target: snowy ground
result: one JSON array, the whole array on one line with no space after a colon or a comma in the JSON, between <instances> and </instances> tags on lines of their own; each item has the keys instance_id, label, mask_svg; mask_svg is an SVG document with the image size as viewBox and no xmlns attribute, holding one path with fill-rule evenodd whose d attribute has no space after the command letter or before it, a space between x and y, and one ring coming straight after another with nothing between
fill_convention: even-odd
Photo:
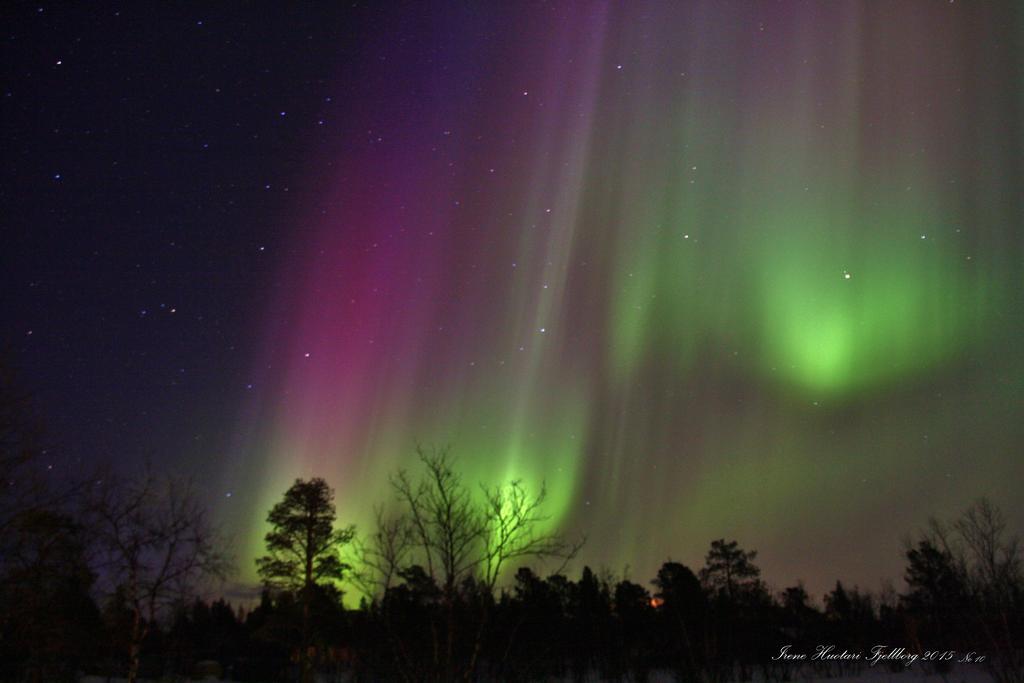
<instances>
[{"instance_id":1,"label":"snowy ground","mask_svg":"<svg viewBox=\"0 0 1024 683\"><path fill-rule=\"evenodd\" d=\"M809 670L805 672L795 671L791 683L990 683L993 679L983 667L963 666L945 674L930 673L919 667L896 672L880 668L868 669L858 675L851 675L831 677L814 676ZM654 672L647 683L675 683L675 679L670 672ZM108 678L91 676L82 678L80 683L127 683L125 678ZM173 683L229 683L231 682L211 679L173 679ZM570 678L548 679L541 683L577 683ZM164 679L160 681L149 679L140 679L137 683L172 683L172 679ZM346 679L333 679L321 678L317 683L343 683ZM586 679L586 683L602 683L602 679L595 674ZM751 683L765 683L764 679L755 676ZM271 680L265 683L278 683Z\"/></svg>"},{"instance_id":2,"label":"snowy ground","mask_svg":"<svg viewBox=\"0 0 1024 683\"><path fill-rule=\"evenodd\" d=\"M911 668L898 672L880 668L866 669L858 674L830 677L816 675L811 671L794 671L790 683L991 683L993 679L983 667L963 667L949 672L944 675L927 672L920 668ZM648 683L676 683L675 677L669 672L655 672L648 678ZM565 679L544 681L544 683L574 683L570 677ZM768 683L758 673L749 683ZM602 683L602 679L596 675L587 679L586 683Z\"/></svg>"}]
</instances>

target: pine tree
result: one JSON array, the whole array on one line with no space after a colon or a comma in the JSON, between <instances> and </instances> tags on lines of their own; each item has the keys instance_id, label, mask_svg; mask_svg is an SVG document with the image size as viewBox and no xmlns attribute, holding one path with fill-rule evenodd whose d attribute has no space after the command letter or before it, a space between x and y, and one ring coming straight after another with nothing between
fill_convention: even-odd
<instances>
[{"instance_id":1,"label":"pine tree","mask_svg":"<svg viewBox=\"0 0 1024 683\"><path fill-rule=\"evenodd\" d=\"M726 542L723 538L712 542L706 557L706 564L700 573L701 581L711 593L726 597L731 603L744 595L755 594L764 591L759 579L760 570L754 563L758 551L745 551L739 547L737 541Z\"/></svg>"},{"instance_id":2,"label":"pine tree","mask_svg":"<svg viewBox=\"0 0 1024 683\"><path fill-rule=\"evenodd\" d=\"M353 525L335 530L336 513L333 500L334 493L322 478L314 478L308 481L298 479L286 492L283 500L273 507L267 519L272 528L265 536L267 554L256 560L259 574L267 587L296 593L302 604L301 657L303 681L312 681L312 672L310 618L313 601L319 587L339 582L349 568L341 559L341 548L353 540L355 533Z\"/></svg>"}]
</instances>

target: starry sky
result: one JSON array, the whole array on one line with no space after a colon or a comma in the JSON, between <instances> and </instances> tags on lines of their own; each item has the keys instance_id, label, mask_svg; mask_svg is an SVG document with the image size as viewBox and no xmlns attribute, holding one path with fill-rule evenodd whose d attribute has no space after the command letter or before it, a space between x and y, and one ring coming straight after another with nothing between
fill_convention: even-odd
<instances>
[{"instance_id":1,"label":"starry sky","mask_svg":"<svg viewBox=\"0 0 1024 683\"><path fill-rule=\"evenodd\" d=\"M1020 525L1024 411L1024 244L1024 13L1012 3L606 2L269 4L8 3L3 6L1 342L47 425L47 466L77 474L105 461L128 473L146 463L195 475L239 553L240 581L252 581L266 512L295 477L324 476L336 489L340 517L366 527L374 504L388 499L387 473L413 464L415 443L450 445L468 482L516 479L549 490L547 528L590 538L580 560L646 582L668 557L699 567L710 539L725 536L757 550L766 578L778 588L801 579L816 593L838 578L870 588L901 575L901 540L933 515L950 516L984 494Z\"/></svg>"}]
</instances>

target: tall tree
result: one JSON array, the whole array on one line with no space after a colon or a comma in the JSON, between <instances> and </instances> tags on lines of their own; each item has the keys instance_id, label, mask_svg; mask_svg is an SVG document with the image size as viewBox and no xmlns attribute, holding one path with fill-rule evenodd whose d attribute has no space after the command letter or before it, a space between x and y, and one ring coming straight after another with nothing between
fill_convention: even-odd
<instances>
[{"instance_id":1,"label":"tall tree","mask_svg":"<svg viewBox=\"0 0 1024 683\"><path fill-rule=\"evenodd\" d=\"M0 552L0 559L8 555L7 546L19 514L26 510L36 509L40 493L40 479L30 466L38 458L38 424L30 417L31 411L28 399L17 387L11 370L0 357L0 480L6 484L0 488Z\"/></svg>"},{"instance_id":2,"label":"tall tree","mask_svg":"<svg viewBox=\"0 0 1024 683\"><path fill-rule=\"evenodd\" d=\"M662 645L662 650L671 658L680 678L685 680L697 678L702 666L702 645L707 646L703 637L707 615L707 601L699 581L690 568L676 562L668 561L663 564L653 582L657 590L656 596L666 641Z\"/></svg>"},{"instance_id":3,"label":"tall tree","mask_svg":"<svg viewBox=\"0 0 1024 683\"><path fill-rule=\"evenodd\" d=\"M488 611L484 608L493 597L495 586L513 561L534 560L557 560L563 565L578 552L583 542L570 543L557 533L543 530L549 516L543 511L547 493L543 484L529 493L523 482L516 480L495 486L469 487L457 470L447 448L426 450L418 446L417 451L422 468L422 476L416 480L406 471L396 472L391 481L400 510L397 517L380 517L389 523L373 535L367 566L382 577L399 560L418 563L439 588L444 624L431 626L439 631L432 664L438 679L472 678L476 669L487 626ZM471 602L481 608L474 628L465 618L457 619L457 610ZM456 631L461 628L473 634L460 639ZM457 653L458 645L467 644L467 652Z\"/></svg>"},{"instance_id":4,"label":"tall tree","mask_svg":"<svg viewBox=\"0 0 1024 683\"><path fill-rule=\"evenodd\" d=\"M53 478L47 463L43 462L45 454L42 425L37 417L29 395L22 390L17 377L4 356L0 353L0 482L4 482L0 489L0 572L8 558L13 557L12 550L27 524L38 532L40 528L34 523L42 518L32 516L42 513L66 514L70 503L76 500L83 487L81 481L72 481L66 477ZM28 516L28 520L20 520L21 516Z\"/></svg>"},{"instance_id":5,"label":"tall tree","mask_svg":"<svg viewBox=\"0 0 1024 683\"><path fill-rule=\"evenodd\" d=\"M1024 547L999 507L982 497L951 523L933 519L908 552L907 577L909 593L902 598L905 605L919 608L938 599L944 600L964 594L963 609L957 619L965 628L971 647L979 646L991 653L986 661L995 679L1001 683L1022 683L1024 677L1024 617ZM936 592L952 594L940 596Z\"/></svg>"},{"instance_id":6,"label":"tall tree","mask_svg":"<svg viewBox=\"0 0 1024 683\"><path fill-rule=\"evenodd\" d=\"M78 681L81 668L94 657L100 643L101 624L99 610L89 594L95 578L87 564L83 528L68 517L54 512L37 511L21 514L12 533L14 540L7 548L0 585L0 680L49 681Z\"/></svg>"},{"instance_id":7,"label":"tall tree","mask_svg":"<svg viewBox=\"0 0 1024 683\"><path fill-rule=\"evenodd\" d=\"M955 635L962 625L961 620L955 617L970 610L969 588L967 578L951 553L936 546L929 540L924 539L906 550L907 565L905 576L908 592L901 597L901 603L913 615L923 619L939 632L927 634L932 639L946 641L947 637Z\"/></svg>"},{"instance_id":8,"label":"tall tree","mask_svg":"<svg viewBox=\"0 0 1024 683\"><path fill-rule=\"evenodd\" d=\"M302 604L302 622L300 652L303 681L311 681L313 676L313 659L310 652L311 636L311 615L314 601L325 585L333 586L342 579L349 567L341 559L341 549L352 541L355 535L354 525L335 529L336 515L333 491L321 477L307 481L299 479L285 492L283 500L272 508L267 519L272 528L265 536L267 554L256 560L259 574L268 588L291 591L298 595Z\"/></svg>"},{"instance_id":9,"label":"tall tree","mask_svg":"<svg viewBox=\"0 0 1024 683\"><path fill-rule=\"evenodd\" d=\"M758 648L763 648L770 637L763 630L763 613L770 602L770 597L760 577L760 570L754 563L757 551L744 551L735 540L729 542L719 539L712 542L706 557L705 567L700 571L700 581L711 598L712 634L705 641L706 659L717 662L717 670L711 676L727 676L734 666L738 667L740 681L754 674L747 668L755 663Z\"/></svg>"},{"instance_id":10,"label":"tall tree","mask_svg":"<svg viewBox=\"0 0 1024 683\"><path fill-rule=\"evenodd\" d=\"M168 476L160 477L148 473L136 479L127 480L112 478L95 485L88 506L89 520L101 558L100 573L108 578L130 613L128 641L128 679L130 683L138 677L142 644L162 611L197 591L205 580L225 577L232 567L225 549L225 544L211 524L189 481Z\"/></svg>"},{"instance_id":11,"label":"tall tree","mask_svg":"<svg viewBox=\"0 0 1024 683\"><path fill-rule=\"evenodd\" d=\"M728 598L730 602L736 601L746 593L757 592L762 586L759 579L760 569L752 562L756 559L757 551L745 551L738 547L738 541L726 542L723 538L712 542L706 557L706 563L700 574L701 581L709 592Z\"/></svg>"}]
</instances>

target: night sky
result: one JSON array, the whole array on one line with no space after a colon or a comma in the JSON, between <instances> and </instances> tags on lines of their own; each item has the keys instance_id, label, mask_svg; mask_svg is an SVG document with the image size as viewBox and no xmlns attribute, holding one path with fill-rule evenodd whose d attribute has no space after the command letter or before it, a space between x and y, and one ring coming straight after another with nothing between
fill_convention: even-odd
<instances>
[{"instance_id":1,"label":"night sky","mask_svg":"<svg viewBox=\"0 0 1024 683\"><path fill-rule=\"evenodd\" d=\"M387 473L415 462L414 444L450 444L468 481L547 483L549 528L590 537L581 560L646 582L665 558L700 567L710 539L725 536L757 550L766 578L778 588L801 579L816 593L838 578L870 588L901 576L901 539L934 515L948 518L984 494L1021 524L1024 471L1024 187L1024 14L1014 3L900 2L357 3L353 5L6 4L3 9L1 341L47 426L47 466L77 474L104 462L129 473L146 463L195 476L237 548L241 582L253 580L266 512L295 477L324 476L336 489L340 518L367 527L373 504L388 500Z\"/></svg>"}]
</instances>

